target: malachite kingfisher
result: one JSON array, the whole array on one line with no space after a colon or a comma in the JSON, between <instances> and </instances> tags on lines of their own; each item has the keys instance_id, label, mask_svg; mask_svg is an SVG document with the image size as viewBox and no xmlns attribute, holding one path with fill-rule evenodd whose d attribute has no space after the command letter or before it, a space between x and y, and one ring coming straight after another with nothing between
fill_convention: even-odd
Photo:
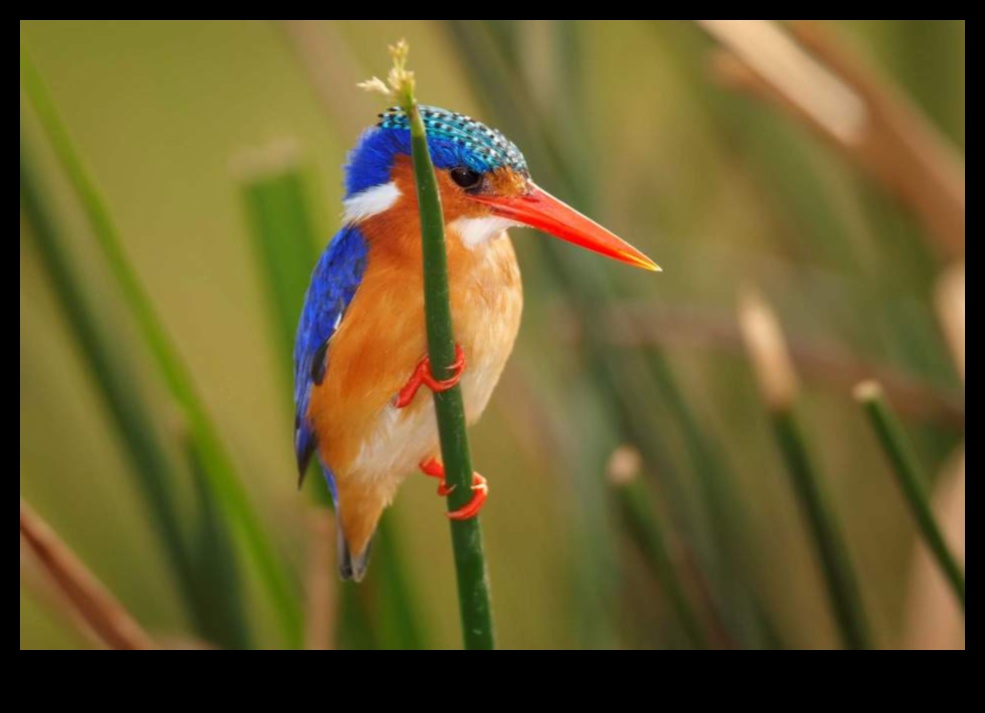
<instances>
[{"instance_id":1,"label":"malachite kingfisher","mask_svg":"<svg viewBox=\"0 0 985 713\"><path fill-rule=\"evenodd\" d=\"M446 496L433 400L424 388L440 392L460 383L469 424L481 416L511 352L519 329L523 298L518 262L505 229L523 224L631 265L655 271L660 268L644 254L532 183L522 152L498 131L456 112L421 106L445 219L451 303L458 358L450 379L434 379L427 358L421 237L407 114L397 107L381 114L378 124L365 132L346 163L343 226L329 244L313 271L298 329L295 348L295 450L301 478L315 452L335 502L339 527L339 565L342 578L360 581L365 573L372 538L380 517L406 475L417 468L441 481L438 492ZM448 516L459 520L475 516L489 493L485 479L475 474L471 503Z\"/></svg>"}]
</instances>

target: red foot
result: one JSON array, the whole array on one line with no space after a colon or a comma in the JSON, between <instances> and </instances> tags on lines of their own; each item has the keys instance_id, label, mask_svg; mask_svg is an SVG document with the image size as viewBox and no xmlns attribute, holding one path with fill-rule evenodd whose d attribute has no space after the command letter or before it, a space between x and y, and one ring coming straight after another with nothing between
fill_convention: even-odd
<instances>
[{"instance_id":1,"label":"red foot","mask_svg":"<svg viewBox=\"0 0 985 713\"><path fill-rule=\"evenodd\" d=\"M477 473L473 473L473 483L471 487L473 494L472 498L469 503L455 511L446 514L448 518L454 520L467 520L473 518L478 515L488 496L489 489L486 479L481 475Z\"/></svg>"},{"instance_id":2,"label":"red foot","mask_svg":"<svg viewBox=\"0 0 985 713\"><path fill-rule=\"evenodd\" d=\"M478 473L473 473L473 482L472 486L473 496L469 503L457 510L447 513L449 519L460 521L470 519L478 515L488 496L489 489L486 479ZM444 466L434 457L421 463L420 468L425 475L440 479L440 483L437 492L439 496L445 497L454 490L454 486L448 487L445 481L445 473Z\"/></svg>"},{"instance_id":3,"label":"red foot","mask_svg":"<svg viewBox=\"0 0 985 713\"><path fill-rule=\"evenodd\" d=\"M425 385L436 393L445 392L458 384L466 368L466 360L461 345L456 345L456 360L448 367L452 372L452 376L444 380L438 380L432 374L429 356L425 355L419 362L407 383L398 393L394 403L397 408L404 408L411 403L421 386Z\"/></svg>"},{"instance_id":4,"label":"red foot","mask_svg":"<svg viewBox=\"0 0 985 713\"><path fill-rule=\"evenodd\" d=\"M437 494L442 497L446 497L454 489L447 486L445 479L445 473L443 465L434 457L420 463L420 470L427 476L439 479L440 481L437 491Z\"/></svg>"}]
</instances>

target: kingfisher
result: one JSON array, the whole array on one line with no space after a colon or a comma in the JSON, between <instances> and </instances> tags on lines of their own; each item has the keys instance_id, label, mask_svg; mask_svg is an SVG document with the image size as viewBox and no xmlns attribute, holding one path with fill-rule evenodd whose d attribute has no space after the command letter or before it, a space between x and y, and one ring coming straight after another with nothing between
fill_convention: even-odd
<instances>
[{"instance_id":1,"label":"kingfisher","mask_svg":"<svg viewBox=\"0 0 985 713\"><path fill-rule=\"evenodd\" d=\"M363 134L346 164L343 225L322 254L313 272L300 320L295 347L295 448L300 478L316 453L335 504L339 529L339 568L342 579L362 580L366 570L372 539L383 510L390 504L405 477L416 469L439 480L438 495L447 496L433 400L423 388L440 393L460 383L469 425L481 416L512 350L519 329L523 300L519 266L506 229L523 224L631 265L653 271L661 269L640 251L534 184L522 153L502 133L466 116L439 108L420 106L444 215L456 359L448 374L436 379L427 357L421 233L412 162L409 117L400 107L381 113L378 123ZM485 478L474 473L471 502L447 516L459 520L476 516L490 492Z\"/></svg>"}]
</instances>

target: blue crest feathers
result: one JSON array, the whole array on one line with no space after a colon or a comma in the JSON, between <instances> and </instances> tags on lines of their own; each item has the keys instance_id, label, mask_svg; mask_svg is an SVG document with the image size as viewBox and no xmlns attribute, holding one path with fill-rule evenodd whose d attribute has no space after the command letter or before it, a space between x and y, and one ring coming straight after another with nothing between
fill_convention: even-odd
<instances>
[{"instance_id":1,"label":"blue crest feathers","mask_svg":"<svg viewBox=\"0 0 985 713\"><path fill-rule=\"evenodd\" d=\"M464 115L435 107L421 106L420 111L427 130L429 147L435 167L442 170L463 166L482 174L504 167L528 176L527 163L519 149L500 132ZM393 108L380 115L379 124L364 133L358 145L350 155L346 171L346 190L348 196L388 182L395 155L410 154L410 134L408 117L400 108Z\"/></svg>"}]
</instances>

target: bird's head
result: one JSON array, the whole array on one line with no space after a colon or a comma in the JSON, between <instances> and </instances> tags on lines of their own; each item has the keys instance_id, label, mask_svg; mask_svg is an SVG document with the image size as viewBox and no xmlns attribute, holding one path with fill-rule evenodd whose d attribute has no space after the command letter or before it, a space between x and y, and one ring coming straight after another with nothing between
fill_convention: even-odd
<instances>
[{"instance_id":1,"label":"bird's head","mask_svg":"<svg viewBox=\"0 0 985 713\"><path fill-rule=\"evenodd\" d=\"M531 180L525 158L516 146L498 131L468 117L439 108L421 106L420 111L427 130L430 153L435 167L446 223L468 248L474 248L501 234L505 228L521 225L532 227L601 254L641 268L656 271L661 269L645 255L601 226L540 188ZM415 189L410 155L411 147L408 116L400 109L394 108L380 115L380 122L365 134L350 156L346 172L345 221L356 224L398 209L406 195L416 207Z\"/></svg>"}]
</instances>

